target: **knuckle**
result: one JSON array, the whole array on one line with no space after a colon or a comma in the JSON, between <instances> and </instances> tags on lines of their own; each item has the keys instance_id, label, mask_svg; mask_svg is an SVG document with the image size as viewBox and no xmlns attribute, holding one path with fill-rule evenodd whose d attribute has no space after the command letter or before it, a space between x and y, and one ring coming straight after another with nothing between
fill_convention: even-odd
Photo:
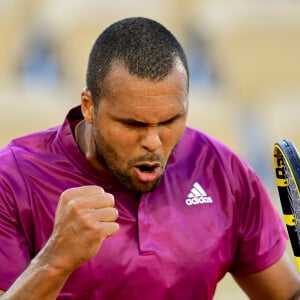
<instances>
[{"instance_id":1,"label":"knuckle","mask_svg":"<svg viewBox=\"0 0 300 300\"><path fill-rule=\"evenodd\" d=\"M68 209L71 213L71 214L75 215L79 214L80 210L81 210L80 207L81 209L80 201L75 200L77 199L73 199L69 201L68 201L67 205L66 205Z\"/></svg>"},{"instance_id":2,"label":"knuckle","mask_svg":"<svg viewBox=\"0 0 300 300\"><path fill-rule=\"evenodd\" d=\"M113 207L108 207L101 210L101 215L100 217L102 221L108 221L106 222L115 221L118 217L118 213L117 209L116 209Z\"/></svg>"},{"instance_id":3,"label":"knuckle","mask_svg":"<svg viewBox=\"0 0 300 300\"><path fill-rule=\"evenodd\" d=\"M112 210L112 216L113 216L115 220L119 217L119 213L117 209L113 207Z\"/></svg>"},{"instance_id":4,"label":"knuckle","mask_svg":"<svg viewBox=\"0 0 300 300\"><path fill-rule=\"evenodd\" d=\"M69 190L66 190L62 192L60 196L60 202L64 203L68 201L69 197L70 190L69 192Z\"/></svg>"},{"instance_id":5,"label":"knuckle","mask_svg":"<svg viewBox=\"0 0 300 300\"><path fill-rule=\"evenodd\" d=\"M103 200L104 198L107 203L108 204L113 206L114 204L114 197L113 195L109 193L105 193L103 196Z\"/></svg>"},{"instance_id":6,"label":"knuckle","mask_svg":"<svg viewBox=\"0 0 300 300\"><path fill-rule=\"evenodd\" d=\"M86 188L89 192L94 193L101 194L105 193L104 189L100 186L92 185L88 186L83 187Z\"/></svg>"},{"instance_id":7,"label":"knuckle","mask_svg":"<svg viewBox=\"0 0 300 300\"><path fill-rule=\"evenodd\" d=\"M92 220L90 216L90 214L86 213L82 213L79 215L79 219L81 224L84 228L93 228L93 224Z\"/></svg>"},{"instance_id":8,"label":"knuckle","mask_svg":"<svg viewBox=\"0 0 300 300\"><path fill-rule=\"evenodd\" d=\"M108 237L116 233L119 229L119 224L114 222L109 222L107 223L102 223L101 229L99 231L100 235L103 236Z\"/></svg>"},{"instance_id":9,"label":"knuckle","mask_svg":"<svg viewBox=\"0 0 300 300\"><path fill-rule=\"evenodd\" d=\"M119 224L114 222L115 223L110 223L110 226L108 231L107 232L107 236L111 236L118 232L119 228Z\"/></svg>"}]
</instances>

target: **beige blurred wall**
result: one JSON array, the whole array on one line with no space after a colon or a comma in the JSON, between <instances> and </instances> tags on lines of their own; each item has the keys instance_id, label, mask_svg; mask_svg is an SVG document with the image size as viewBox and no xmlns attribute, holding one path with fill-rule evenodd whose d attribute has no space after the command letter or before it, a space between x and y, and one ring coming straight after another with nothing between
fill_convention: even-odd
<instances>
[{"instance_id":1,"label":"beige blurred wall","mask_svg":"<svg viewBox=\"0 0 300 300\"><path fill-rule=\"evenodd\" d=\"M300 5L295 1L224 1L168 0L162 1L156 0L145 2L134 0L121 1L87 0L66 1L2 0L0 5L0 84L2 91L18 98L22 90L28 88L19 80L15 80L16 69L26 42L34 28L39 28L55 45L65 77L55 89L60 98L58 90L62 90L64 98L70 93L69 99L61 99L69 103L78 103L78 96L83 85L88 54L92 44L99 33L112 22L124 17L140 15L155 18L172 30L185 47L187 44L187 33L192 27L193 35L197 34L205 44L207 57L219 79L217 84L203 91L195 86L192 97L197 105L203 102L203 111L214 101L224 102L229 108L229 118L233 118L231 107L245 107L267 118L271 115L277 114L276 109L282 103L292 106L291 112L297 116L298 110L300 63ZM270 132L271 136L285 135L289 132L284 130L285 125L275 127L278 134ZM213 134L227 142L226 132L216 132L212 130ZM238 150L241 142L232 140L229 134L229 143ZM206 120L206 124L203 128L209 131L210 122ZM201 127L201 123L196 121L191 124ZM298 139L298 135L293 132L293 138ZM23 96L32 95L32 91ZM212 121L212 128L216 125Z\"/></svg>"},{"instance_id":2,"label":"beige blurred wall","mask_svg":"<svg viewBox=\"0 0 300 300\"><path fill-rule=\"evenodd\" d=\"M257 116L267 134L266 138L270 144L276 139L288 136L300 144L299 134L293 128L297 127L299 108L300 44L300 4L296 1L236 1L156 0L145 2L134 0L119 1L89 0L64 1L2 0L0 4L0 83L2 94L1 105L11 102L8 106L21 107L13 113L21 112L22 105L30 106L30 99L39 97L41 104L51 102L60 110L61 105L69 106L79 103L80 92L84 85L84 77L89 50L98 34L112 22L124 17L141 15L154 18L164 24L173 31L187 50L189 45L188 39L195 37L199 39L197 43L205 46L205 56L218 80L209 87L195 83L191 92L191 106L195 105L190 124L211 133L231 146L243 155L248 155L246 138L238 128L245 126L251 131L252 116L254 122ZM24 54L25 45L30 39L30 35L38 29L43 32L44 38L52 41L59 58L60 67L64 74L58 85L46 84L42 87L24 83L17 75L18 64ZM0 145L4 144L13 136L26 131L17 116L10 126L6 128L7 135L0 134ZM60 121L64 113L55 118L50 114L42 118L48 126L47 118L53 120L53 124ZM243 113L250 119L249 124L240 124L245 119ZM289 115L288 122L282 120L285 114ZM223 125L224 130L219 130L218 121ZM35 125L27 130L35 130ZM189 37L192 28L193 36ZM36 123L43 125L38 119Z\"/></svg>"},{"instance_id":3,"label":"beige blurred wall","mask_svg":"<svg viewBox=\"0 0 300 300\"><path fill-rule=\"evenodd\" d=\"M70 107L79 104L81 90L84 86L84 76L89 51L95 39L102 30L111 23L121 18L132 16L143 16L153 18L167 26L178 38L186 50L193 70L191 77L190 113L188 124L211 134L224 142L249 161L259 172L277 204L277 197L272 175L272 148L275 141L282 138L290 138L300 147L299 123L300 101L300 7L299 1L215 0L163 0L153 0L149 1L129 0L106 1L102 0L1 0L0 5L0 86L1 90L0 131L0 147L14 137L53 126L62 122L65 114ZM33 34L41 34L44 39L52 42L52 51L57 55L60 71L59 80L28 80L20 76L20 62L31 43ZM215 299L247 299L227 275L219 288Z\"/></svg>"}]
</instances>

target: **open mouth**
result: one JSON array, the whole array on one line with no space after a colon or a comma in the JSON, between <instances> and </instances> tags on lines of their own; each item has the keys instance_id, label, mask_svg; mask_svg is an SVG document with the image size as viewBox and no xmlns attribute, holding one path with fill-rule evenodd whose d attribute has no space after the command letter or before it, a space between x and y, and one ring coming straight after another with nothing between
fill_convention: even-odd
<instances>
[{"instance_id":1,"label":"open mouth","mask_svg":"<svg viewBox=\"0 0 300 300\"><path fill-rule=\"evenodd\" d=\"M155 167L153 166L138 166L137 168L142 172L146 173L150 173L154 171Z\"/></svg>"},{"instance_id":2,"label":"open mouth","mask_svg":"<svg viewBox=\"0 0 300 300\"><path fill-rule=\"evenodd\" d=\"M139 180L144 182L148 182L156 180L159 176L160 172L160 163L140 163L142 164L135 165L136 175Z\"/></svg>"},{"instance_id":3,"label":"open mouth","mask_svg":"<svg viewBox=\"0 0 300 300\"><path fill-rule=\"evenodd\" d=\"M143 172L147 173L152 172L156 169L160 167L161 164L158 162L145 162L137 164L134 166L141 171L142 172Z\"/></svg>"}]
</instances>

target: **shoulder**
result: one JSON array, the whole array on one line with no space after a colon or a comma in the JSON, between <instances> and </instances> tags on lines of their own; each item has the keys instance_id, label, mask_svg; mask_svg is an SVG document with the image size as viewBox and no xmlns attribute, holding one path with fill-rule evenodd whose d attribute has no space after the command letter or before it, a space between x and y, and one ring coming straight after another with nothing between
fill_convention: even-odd
<instances>
[{"instance_id":1,"label":"shoulder","mask_svg":"<svg viewBox=\"0 0 300 300\"><path fill-rule=\"evenodd\" d=\"M178 170L188 178L192 176L196 178L201 178L201 181L214 182L218 182L218 185L226 185L232 194L239 195L243 198L247 197L246 193L253 188L264 189L263 184L253 168L248 162L233 150L222 142L207 134L193 128L187 127L181 140L173 154L175 156L170 161L170 170L174 171Z\"/></svg>"},{"instance_id":2,"label":"shoulder","mask_svg":"<svg viewBox=\"0 0 300 300\"><path fill-rule=\"evenodd\" d=\"M229 147L225 144L219 140L218 140L212 136L197 129L192 128L187 126L185 129L181 142L179 144L186 148L188 147L191 151L199 151L199 149L201 149L206 148L204 149L209 150L212 152L216 155L224 153L224 152L229 153L236 155L236 153Z\"/></svg>"},{"instance_id":3,"label":"shoulder","mask_svg":"<svg viewBox=\"0 0 300 300\"><path fill-rule=\"evenodd\" d=\"M19 137L14 139L7 145L0 150L0 159L1 163L0 168L0 181L2 184L6 182L17 182L19 185L24 179L24 177L27 172L30 173L33 169L42 164L42 162L47 160L45 158L51 159L51 151L48 150L54 147L52 142L55 138L57 129L51 129L26 135L26 136ZM52 151L55 152L54 148Z\"/></svg>"},{"instance_id":4,"label":"shoulder","mask_svg":"<svg viewBox=\"0 0 300 300\"><path fill-rule=\"evenodd\" d=\"M9 143L7 147L11 153L16 159L20 159L25 156L28 157L32 156L41 155L43 152L48 151L49 146L53 143L57 134L58 128L53 128L38 132L37 132L20 137L14 139Z\"/></svg>"},{"instance_id":5,"label":"shoulder","mask_svg":"<svg viewBox=\"0 0 300 300\"><path fill-rule=\"evenodd\" d=\"M69 111L62 124L51 128L36 132L31 133L14 139L5 147L0 151L0 155L3 155L8 152L18 160L18 159L34 157L38 158L44 155L47 156L51 156L51 153L57 154L60 148L70 145L74 145L74 141L71 126L72 123L75 122L82 117L79 105Z\"/></svg>"},{"instance_id":6,"label":"shoulder","mask_svg":"<svg viewBox=\"0 0 300 300\"><path fill-rule=\"evenodd\" d=\"M228 146L219 140L203 132L196 129L190 127L186 127L185 131L181 140L176 149L175 154L178 158L190 160L208 159L208 160L217 162L225 168L235 168L238 166L242 168L251 168L249 164L241 156Z\"/></svg>"}]
</instances>

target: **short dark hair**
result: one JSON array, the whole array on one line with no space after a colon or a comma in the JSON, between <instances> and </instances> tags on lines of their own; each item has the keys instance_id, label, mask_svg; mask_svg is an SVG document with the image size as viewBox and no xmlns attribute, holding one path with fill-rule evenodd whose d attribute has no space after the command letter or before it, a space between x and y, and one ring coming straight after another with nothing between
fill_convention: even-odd
<instances>
[{"instance_id":1,"label":"short dark hair","mask_svg":"<svg viewBox=\"0 0 300 300\"><path fill-rule=\"evenodd\" d=\"M142 78L157 81L163 80L172 71L176 58L180 59L186 71L188 81L189 79L189 73L187 60L184 52L180 44L171 32L158 22L147 18L138 17L127 18L114 23L104 30L95 42L91 51L89 58L86 79L87 87L90 91L94 100L94 104L98 104L99 100L102 95L102 84L110 69L112 63L117 60L124 62L130 74L136 75Z\"/></svg>"}]
</instances>

